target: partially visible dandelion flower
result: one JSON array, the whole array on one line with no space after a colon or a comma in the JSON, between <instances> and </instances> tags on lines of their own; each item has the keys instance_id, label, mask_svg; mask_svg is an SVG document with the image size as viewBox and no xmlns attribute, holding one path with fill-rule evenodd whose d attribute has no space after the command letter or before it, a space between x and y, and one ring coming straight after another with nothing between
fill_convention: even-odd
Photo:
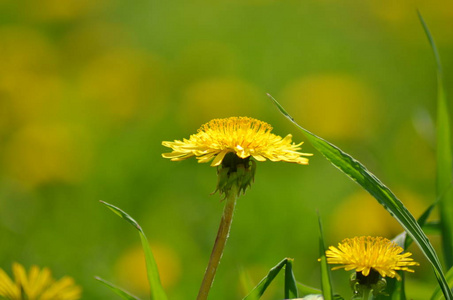
<instances>
[{"instance_id":1,"label":"partially visible dandelion flower","mask_svg":"<svg viewBox=\"0 0 453 300\"><path fill-rule=\"evenodd\" d=\"M332 270L344 268L347 271L355 269L356 272L366 277L374 273L378 272L380 276L401 279L396 271L400 270L410 272L415 272L408 267L412 266L418 266L419 264L409 257L413 254L409 252L401 253L405 250L395 243L385 238L379 237L361 237L355 237L351 239L345 239L336 247L332 246L326 251L327 261L330 264L340 264L341 266L334 267Z\"/></svg>"},{"instance_id":2,"label":"partially visible dandelion flower","mask_svg":"<svg viewBox=\"0 0 453 300\"><path fill-rule=\"evenodd\" d=\"M268 159L272 161L280 161L291 162L305 165L308 164L308 159L302 156L309 156L313 154L302 153L298 152L301 148L302 143L298 144L292 143L292 135L290 134L283 138L271 133L272 128L268 123L247 117L232 117L221 119L214 119L200 127L197 134L191 135L189 139L162 142L164 146L171 148L174 152L161 154L164 158L168 158L174 161L180 161L195 156L199 163L206 163L212 161L211 166L219 166L227 153L234 153L240 158L245 159L251 156L258 161L264 161Z\"/></svg>"},{"instance_id":3,"label":"partially visible dandelion flower","mask_svg":"<svg viewBox=\"0 0 453 300\"><path fill-rule=\"evenodd\" d=\"M0 269L0 298L8 300L21 300L25 299L34 300L77 300L81 298L81 288L77 286L72 278L68 277L64 277L57 281L52 278L50 270L47 268L40 269L36 266L32 266L28 274L23 266L17 263L13 263L12 268L14 276L14 281L5 273L3 269Z\"/></svg>"}]
</instances>

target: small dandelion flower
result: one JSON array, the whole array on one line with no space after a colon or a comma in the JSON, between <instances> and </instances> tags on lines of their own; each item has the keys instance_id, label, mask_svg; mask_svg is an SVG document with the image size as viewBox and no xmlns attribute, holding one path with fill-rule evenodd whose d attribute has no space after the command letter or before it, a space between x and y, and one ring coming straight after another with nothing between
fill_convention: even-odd
<instances>
[{"instance_id":1,"label":"small dandelion flower","mask_svg":"<svg viewBox=\"0 0 453 300\"><path fill-rule=\"evenodd\" d=\"M387 284L385 278L386 277L401 279L397 271L402 271L415 272L408 267L420 265L408 256L413 255L409 252L401 253L405 250L395 243L385 238L379 237L355 237L351 239L344 239L337 247L331 246L326 252L327 262L330 264L340 264L341 266L334 267L332 270L343 268L347 271L352 270L357 272L351 276L350 284L355 296L364 299L368 299L368 295L371 293L376 296L384 293Z\"/></svg>"},{"instance_id":2,"label":"small dandelion flower","mask_svg":"<svg viewBox=\"0 0 453 300\"><path fill-rule=\"evenodd\" d=\"M34 300L38 299L43 300L77 300L81 298L81 288L75 284L73 279L69 277L64 277L57 281L52 278L50 270L47 268L40 269L36 266L32 266L27 276L27 273L23 266L17 263L13 263L12 268L14 276L14 281L0 268L0 298L8 300L20 300L27 299Z\"/></svg>"},{"instance_id":3,"label":"small dandelion flower","mask_svg":"<svg viewBox=\"0 0 453 300\"><path fill-rule=\"evenodd\" d=\"M203 125L201 127L196 134L191 135L189 139L177 140L170 142L166 141L162 142L163 145L172 149L172 153L165 153L161 155L165 158L169 158L173 161L179 161L187 159L193 156L197 158L199 163L206 163L212 161L210 166L220 166L219 175L222 174L222 169L228 168L223 172L229 175L233 172L237 172L237 167L242 165L245 171L251 171L242 182L240 190L244 191L253 179L254 165L254 161L250 169L250 156L259 161L281 161L308 165L308 160L305 156L311 156L312 154L298 152L301 148L302 143L296 144L292 142L292 135L288 134L285 138L279 136L271 133L272 128L268 123L255 119L247 117L232 117L222 119L214 119ZM219 177L219 181L220 187L216 188L222 193L229 188L221 187L228 179Z\"/></svg>"},{"instance_id":4,"label":"small dandelion flower","mask_svg":"<svg viewBox=\"0 0 453 300\"><path fill-rule=\"evenodd\" d=\"M408 256L413 255L409 252L401 254L404 250L395 243L385 238L379 237L363 237L365 236L346 239L339 243L338 247L330 246L326 253L328 264L341 264L341 266L334 267L332 270L343 268L347 271L355 269L357 273L362 273L363 276L369 276L373 270L379 273L383 277L389 277L401 280L401 278L396 271L400 270L404 271L415 272L408 267L412 266L416 266L420 265Z\"/></svg>"}]
</instances>

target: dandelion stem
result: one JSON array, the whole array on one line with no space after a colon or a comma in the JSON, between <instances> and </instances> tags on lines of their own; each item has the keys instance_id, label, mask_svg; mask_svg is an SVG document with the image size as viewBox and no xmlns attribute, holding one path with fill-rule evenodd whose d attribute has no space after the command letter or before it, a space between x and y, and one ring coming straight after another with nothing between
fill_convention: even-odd
<instances>
[{"instance_id":1,"label":"dandelion stem","mask_svg":"<svg viewBox=\"0 0 453 300\"><path fill-rule=\"evenodd\" d=\"M218 265L219 265L223 252L229 233L231 226L235 207L238 193L238 188L236 184L233 184L231 188L227 194L226 201L222 217L213 249L211 253L210 259L207 267L205 273L197 298L197 300L206 300L214 279Z\"/></svg>"}]
</instances>

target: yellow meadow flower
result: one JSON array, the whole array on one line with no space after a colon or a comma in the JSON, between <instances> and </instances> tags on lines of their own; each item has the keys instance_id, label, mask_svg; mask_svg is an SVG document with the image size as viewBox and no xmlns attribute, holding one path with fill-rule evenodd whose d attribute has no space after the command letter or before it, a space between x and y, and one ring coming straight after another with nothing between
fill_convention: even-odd
<instances>
[{"instance_id":1,"label":"yellow meadow flower","mask_svg":"<svg viewBox=\"0 0 453 300\"><path fill-rule=\"evenodd\" d=\"M229 234L236 202L238 196L246 191L253 181L256 167L255 161L251 157L258 161L266 160L291 162L304 165L308 165L308 160L305 156L310 156L311 154L297 152L301 149L302 143L298 144L292 143L292 136L288 135L284 138L271 133L272 127L267 123L249 117L232 117L221 119L214 119L202 126L196 134L191 135L189 139L177 140L172 142L164 141L162 145L171 148L173 152L161 154L163 157L176 161L184 160L193 156L197 158L199 163L206 163L212 161L211 166L217 166L218 181L216 191L225 196L226 201L219 229L206 271L198 294L197 299L203 300L207 298Z\"/></svg>"},{"instance_id":2,"label":"yellow meadow flower","mask_svg":"<svg viewBox=\"0 0 453 300\"><path fill-rule=\"evenodd\" d=\"M247 117L231 117L222 119L214 119L207 123L201 126L197 133L182 141L178 140L171 142L165 141L161 143L165 146L171 148L174 152L161 154L164 158L168 158L174 161L180 161L195 156L199 163L206 163L212 161L211 166L219 166L228 153L232 153L242 159L252 157L258 161L264 161L268 159L271 161L282 161L308 165L308 159L302 156L310 156L311 154L298 152L301 148L302 143L298 144L292 143L292 135L288 134L285 138L279 136L271 133L272 128L268 123Z\"/></svg>"},{"instance_id":3,"label":"yellow meadow flower","mask_svg":"<svg viewBox=\"0 0 453 300\"><path fill-rule=\"evenodd\" d=\"M420 265L408 256L413 255L409 252L401 254L404 250L395 243L385 238L379 237L361 237L355 237L351 239L345 239L336 247L332 246L326 251L327 261L330 264L341 264L341 266L334 267L332 270L343 268L347 271L355 269L357 273L361 272L363 276L367 276L374 271L379 273L383 277L389 277L401 280L401 278L396 271L400 270L404 271L415 272L408 267L412 266L416 266Z\"/></svg>"},{"instance_id":4,"label":"yellow meadow flower","mask_svg":"<svg viewBox=\"0 0 453 300\"><path fill-rule=\"evenodd\" d=\"M0 298L8 300L63 300L76 300L81 298L81 288L75 284L73 279L69 277L64 277L57 281L52 278L50 270L47 268L40 269L36 266L32 266L27 276L27 273L23 266L17 263L13 263L12 268L14 276L14 282L10 278L1 268L0 271Z\"/></svg>"}]
</instances>

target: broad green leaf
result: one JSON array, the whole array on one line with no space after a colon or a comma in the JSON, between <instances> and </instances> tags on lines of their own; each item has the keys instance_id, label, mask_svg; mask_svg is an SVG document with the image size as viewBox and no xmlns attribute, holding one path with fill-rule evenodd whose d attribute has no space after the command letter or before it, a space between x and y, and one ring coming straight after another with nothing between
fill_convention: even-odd
<instances>
[{"instance_id":1,"label":"broad green leaf","mask_svg":"<svg viewBox=\"0 0 453 300\"><path fill-rule=\"evenodd\" d=\"M369 192L402 226L415 241L434 268L435 275L445 295L446 299L453 300L453 296L452 292L448 287L437 255L429 240L410 212L404 206L400 200L373 174L369 171L357 160L334 145L323 139L315 135L298 124L274 98L268 94L282 114L301 130L310 143L328 160L336 167L351 179L356 182Z\"/></svg>"},{"instance_id":2,"label":"broad green leaf","mask_svg":"<svg viewBox=\"0 0 453 300\"><path fill-rule=\"evenodd\" d=\"M258 284L243 300L249 300L254 299L252 300L258 299L263 295L267 288L270 284L275 278L281 270L286 264L288 259L286 258L285 258L269 271L269 272Z\"/></svg>"},{"instance_id":3,"label":"broad green leaf","mask_svg":"<svg viewBox=\"0 0 453 300\"><path fill-rule=\"evenodd\" d=\"M444 78L440 56L433 38L427 25L419 11L417 11L421 23L425 32L434 55L437 68L437 115L436 138L437 145L436 158L437 169L436 184L436 190L437 198L444 194L449 188L452 182L452 165L451 133L450 120L444 84ZM448 269L453 266L453 193L449 190L439 203L440 209L440 214L442 233L442 239L445 263Z\"/></svg>"},{"instance_id":4,"label":"broad green leaf","mask_svg":"<svg viewBox=\"0 0 453 300\"><path fill-rule=\"evenodd\" d=\"M149 243L142 229L138 223L131 217L126 213L117 207L103 201L99 201L106 206L117 215L124 219L140 232L139 233L142 245L144 251L146 264L148 281L149 281L150 287L151 298L155 300L167 300L167 297L161 283L156 263L154 257L150 248Z\"/></svg>"},{"instance_id":5,"label":"broad green leaf","mask_svg":"<svg viewBox=\"0 0 453 300\"><path fill-rule=\"evenodd\" d=\"M441 290L439 286L437 286L431 298L431 300L440 300L444 299L441 297L443 296ZM447 272L446 277L446 278L451 289L452 287L453 289L453 267Z\"/></svg>"},{"instance_id":6,"label":"broad green leaf","mask_svg":"<svg viewBox=\"0 0 453 300\"><path fill-rule=\"evenodd\" d=\"M108 287L122 298L128 300L140 300L138 297L134 296L128 292L121 288L99 277L96 277L94 278Z\"/></svg>"},{"instance_id":7,"label":"broad green leaf","mask_svg":"<svg viewBox=\"0 0 453 300\"><path fill-rule=\"evenodd\" d=\"M325 300L333 300L333 292L331 283L331 279L330 268L327 263L325 244L324 239L322 223L321 218L318 213L319 235L319 247L321 267L321 283L323 296Z\"/></svg>"},{"instance_id":8,"label":"broad green leaf","mask_svg":"<svg viewBox=\"0 0 453 300\"><path fill-rule=\"evenodd\" d=\"M298 297L298 293L297 286L295 278L293 271L292 264L294 260L295 259L288 258L287 261L285 268L285 282L284 293L285 299L291 299L296 298Z\"/></svg>"}]
</instances>

